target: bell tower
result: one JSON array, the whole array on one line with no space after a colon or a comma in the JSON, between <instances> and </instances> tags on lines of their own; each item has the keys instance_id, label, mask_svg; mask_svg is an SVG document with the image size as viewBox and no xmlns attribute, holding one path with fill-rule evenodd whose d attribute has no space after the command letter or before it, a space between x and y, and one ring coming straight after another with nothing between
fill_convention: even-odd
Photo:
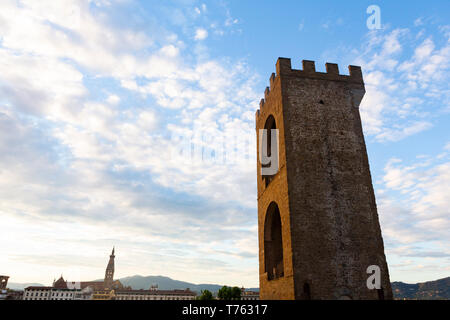
<instances>
[{"instance_id":1,"label":"bell tower","mask_svg":"<svg viewBox=\"0 0 450 320\"><path fill-rule=\"evenodd\" d=\"M257 166L258 214L260 293L261 299L392 299L392 293L368 160L359 111L359 105L365 93L361 67L349 66L349 75L340 75L337 64L326 63L326 72L316 72L314 61L303 60L303 70L291 69L291 59L279 58L276 64L276 73L272 74L256 116L258 156ZM372 276L379 280L375 286L369 287L368 278Z\"/></svg>"},{"instance_id":2,"label":"bell tower","mask_svg":"<svg viewBox=\"0 0 450 320\"><path fill-rule=\"evenodd\" d=\"M105 273L104 285L105 289L112 289L114 273L114 261L115 257L114 252L115 251L114 246L111 254L110 257Z\"/></svg>"}]
</instances>

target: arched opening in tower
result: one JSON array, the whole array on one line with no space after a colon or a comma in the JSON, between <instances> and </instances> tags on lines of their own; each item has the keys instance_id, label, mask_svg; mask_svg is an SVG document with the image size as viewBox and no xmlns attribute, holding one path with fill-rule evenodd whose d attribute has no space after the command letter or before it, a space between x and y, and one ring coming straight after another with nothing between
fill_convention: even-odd
<instances>
[{"instance_id":1,"label":"arched opening in tower","mask_svg":"<svg viewBox=\"0 0 450 320\"><path fill-rule=\"evenodd\" d=\"M271 156L271 152L272 142L271 131L272 129L276 129L276 124L274 116L270 114L265 123L264 129L266 129L267 139L267 146L266 144L267 156L269 157ZM266 188L273 179L273 176L264 176L261 178L263 178ZM267 165L263 165L263 167L267 166L267 167L271 165L269 164Z\"/></svg>"},{"instance_id":2,"label":"arched opening in tower","mask_svg":"<svg viewBox=\"0 0 450 320\"><path fill-rule=\"evenodd\" d=\"M284 276L283 252L282 235L282 229L280 213L278 206L274 201L269 206L266 213L264 228L264 244L265 266L265 271L267 274L269 280L276 279Z\"/></svg>"},{"instance_id":3,"label":"arched opening in tower","mask_svg":"<svg viewBox=\"0 0 450 320\"><path fill-rule=\"evenodd\" d=\"M311 291L309 283L304 283L303 292L304 298L303 296L304 300L311 300Z\"/></svg>"}]
</instances>

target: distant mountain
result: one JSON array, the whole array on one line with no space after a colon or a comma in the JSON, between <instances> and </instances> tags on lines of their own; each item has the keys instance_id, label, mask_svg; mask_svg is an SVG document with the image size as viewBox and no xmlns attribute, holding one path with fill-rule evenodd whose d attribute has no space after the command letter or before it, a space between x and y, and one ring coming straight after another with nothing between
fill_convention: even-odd
<instances>
[{"instance_id":1,"label":"distant mountain","mask_svg":"<svg viewBox=\"0 0 450 320\"><path fill-rule=\"evenodd\" d=\"M425 300L446 299L450 299L450 277L441 279L422 283L413 284L409 284L401 282L395 282L391 283L393 292L395 299L412 299Z\"/></svg>"},{"instance_id":2,"label":"distant mountain","mask_svg":"<svg viewBox=\"0 0 450 320\"><path fill-rule=\"evenodd\" d=\"M149 276L145 277L137 275L136 276L128 277L119 279L124 286L129 286L135 290L144 289L149 289L151 285L157 284L160 290L165 290L184 289L188 288L193 291L199 293L203 290L208 290L212 292L218 292L222 285L215 284L196 284L184 281L174 280L168 277L160 276Z\"/></svg>"},{"instance_id":3,"label":"distant mountain","mask_svg":"<svg viewBox=\"0 0 450 320\"><path fill-rule=\"evenodd\" d=\"M195 284L187 282L172 279L168 277L162 276L146 276L134 275L136 276L127 277L119 279L124 286L131 286L132 288L137 290L142 289L149 289L151 285L158 285L159 290L165 290L184 289L188 288L193 291L200 293L201 291L206 289L212 292L216 292L224 285L212 284Z\"/></svg>"},{"instance_id":4,"label":"distant mountain","mask_svg":"<svg viewBox=\"0 0 450 320\"><path fill-rule=\"evenodd\" d=\"M8 282L8 283L7 287L12 290L24 290L24 288L31 286L43 286L42 284L36 283L16 283Z\"/></svg>"}]
</instances>

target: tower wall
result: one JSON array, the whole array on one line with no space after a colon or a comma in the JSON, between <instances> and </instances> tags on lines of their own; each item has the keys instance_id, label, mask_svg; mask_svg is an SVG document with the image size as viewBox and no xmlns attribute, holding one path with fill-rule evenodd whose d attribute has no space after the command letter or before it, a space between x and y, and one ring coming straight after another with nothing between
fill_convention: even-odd
<instances>
[{"instance_id":1,"label":"tower wall","mask_svg":"<svg viewBox=\"0 0 450 320\"><path fill-rule=\"evenodd\" d=\"M271 76L271 89L266 91L265 97L256 116L256 129L262 129L267 118L271 114L275 117L279 131L279 146L280 170L266 188L260 173L261 164L258 159L258 214L260 257L260 287L262 299L338 299L342 298L361 299L378 299L380 292L366 288L366 281L369 276L366 272L368 265L378 265L381 270L381 281L384 297L390 299L392 295L367 155L358 108L365 91L361 68L349 66L350 75L340 75L336 64L326 64L327 73L316 72L313 61L303 61L303 70L292 70L290 59L280 58L277 62L277 74ZM264 223L268 206L273 200L278 204L282 222L284 276L270 281L264 271Z\"/></svg>"},{"instance_id":2,"label":"tower wall","mask_svg":"<svg viewBox=\"0 0 450 320\"><path fill-rule=\"evenodd\" d=\"M275 296L279 299L294 299L295 295L294 290L294 275L292 265L292 252L290 240L290 231L289 202L288 191L286 187L287 183L286 158L284 151L285 147L284 136L279 135L279 171L269 185L266 187L260 172L261 166L258 159L258 212L266 211L272 201L276 202L279 208L281 218L283 243L284 269L284 277L268 281L268 275L265 270L264 249L264 237L261 231L264 229L265 215L258 215L258 227L260 231L259 241L260 279L260 283L266 285L260 285L260 293L262 297L270 297ZM275 118L276 125L280 132L284 131L284 116L282 110L282 101L280 77L277 77L273 74L270 81L270 88L266 88L265 97L260 104L260 109L257 115L257 128L264 128L266 119L271 115ZM270 197L264 195L266 190L270 193Z\"/></svg>"}]
</instances>

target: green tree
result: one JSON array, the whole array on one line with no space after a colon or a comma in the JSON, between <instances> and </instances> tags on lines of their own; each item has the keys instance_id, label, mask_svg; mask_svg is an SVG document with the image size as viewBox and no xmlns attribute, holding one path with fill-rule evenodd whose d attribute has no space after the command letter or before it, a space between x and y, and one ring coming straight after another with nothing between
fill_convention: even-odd
<instances>
[{"instance_id":1,"label":"green tree","mask_svg":"<svg viewBox=\"0 0 450 320\"><path fill-rule=\"evenodd\" d=\"M233 287L223 286L218 292L218 298L221 300L240 300L241 296L241 289L240 289L237 287Z\"/></svg>"},{"instance_id":2,"label":"green tree","mask_svg":"<svg viewBox=\"0 0 450 320\"><path fill-rule=\"evenodd\" d=\"M213 295L210 291L205 289L201 291L201 295L196 298L199 300L214 300Z\"/></svg>"},{"instance_id":3,"label":"green tree","mask_svg":"<svg viewBox=\"0 0 450 320\"><path fill-rule=\"evenodd\" d=\"M218 295L217 295L220 300L230 300L231 296L231 288L227 287L228 286L224 286L218 291Z\"/></svg>"},{"instance_id":4,"label":"green tree","mask_svg":"<svg viewBox=\"0 0 450 320\"><path fill-rule=\"evenodd\" d=\"M241 298L241 290L240 288L235 286L231 290L231 299L234 300L240 300Z\"/></svg>"}]
</instances>

